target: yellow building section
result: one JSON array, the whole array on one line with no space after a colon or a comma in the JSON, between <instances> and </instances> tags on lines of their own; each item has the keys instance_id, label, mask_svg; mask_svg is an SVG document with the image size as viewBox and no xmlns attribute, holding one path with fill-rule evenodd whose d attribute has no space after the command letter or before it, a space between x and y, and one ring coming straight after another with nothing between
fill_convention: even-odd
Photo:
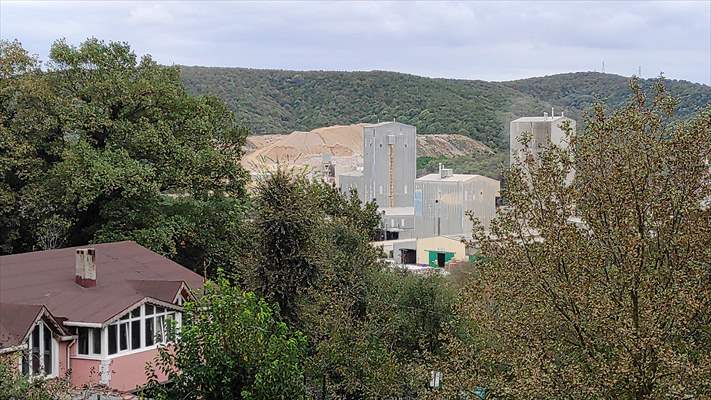
<instances>
[{"instance_id":1,"label":"yellow building section","mask_svg":"<svg viewBox=\"0 0 711 400\"><path fill-rule=\"evenodd\" d=\"M417 265L428 265L435 268L443 268L451 262L464 261L468 259L466 253L466 245L460 239L444 236L433 237L417 239L416 247L417 261Z\"/></svg>"}]
</instances>

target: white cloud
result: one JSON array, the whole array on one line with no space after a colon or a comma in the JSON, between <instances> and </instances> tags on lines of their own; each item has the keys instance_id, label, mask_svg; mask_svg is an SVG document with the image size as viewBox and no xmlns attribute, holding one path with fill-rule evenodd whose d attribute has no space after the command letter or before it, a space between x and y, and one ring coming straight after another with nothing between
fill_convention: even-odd
<instances>
[{"instance_id":1,"label":"white cloud","mask_svg":"<svg viewBox=\"0 0 711 400\"><path fill-rule=\"evenodd\" d=\"M172 12L168 8L168 4L164 3L154 3L152 4L138 4L140 5L130 7L128 14L128 22L133 25L140 26L144 25L147 26L169 26L175 24L176 20Z\"/></svg>"},{"instance_id":2,"label":"white cloud","mask_svg":"<svg viewBox=\"0 0 711 400\"><path fill-rule=\"evenodd\" d=\"M511 2L217 2L200 1L116 2L0 2L0 37L19 39L33 51L45 56L52 41L62 36L76 43L88 37L127 41L140 53L149 52L160 62L199 65L241 66L258 68L367 70L385 69L441 77L501 80L570 71L599 69L604 58L608 72L630 75L641 63L644 76L656 76L662 69L668 77L711 83L711 2Z\"/></svg>"}]
</instances>

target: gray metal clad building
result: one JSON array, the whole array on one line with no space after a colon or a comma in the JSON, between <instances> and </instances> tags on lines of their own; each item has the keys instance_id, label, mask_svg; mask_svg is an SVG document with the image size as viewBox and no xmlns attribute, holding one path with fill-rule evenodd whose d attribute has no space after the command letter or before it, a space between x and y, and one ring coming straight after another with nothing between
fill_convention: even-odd
<instances>
[{"instance_id":1,"label":"gray metal clad building","mask_svg":"<svg viewBox=\"0 0 711 400\"><path fill-rule=\"evenodd\" d=\"M351 193L351 189L356 189L359 197L362 202L365 202L365 195L363 173L359 171L352 171L338 175L338 185L342 193L348 195Z\"/></svg>"},{"instance_id":2,"label":"gray metal clad building","mask_svg":"<svg viewBox=\"0 0 711 400\"><path fill-rule=\"evenodd\" d=\"M396 122L385 122L364 126L363 148L363 174L364 200L375 200L379 207L413 207L413 187L416 176L416 127Z\"/></svg>"},{"instance_id":3,"label":"gray metal clad building","mask_svg":"<svg viewBox=\"0 0 711 400\"><path fill-rule=\"evenodd\" d=\"M510 165L513 165L522 154L523 146L519 142L519 138L525 131L532 135L529 147L536 152L541 147L553 144L563 147L567 147L566 137L562 127L563 121L569 121L574 131L577 123L573 120L562 115L556 116L550 116L546 113L541 117L524 117L513 120L510 124Z\"/></svg>"},{"instance_id":4,"label":"gray metal clad building","mask_svg":"<svg viewBox=\"0 0 711 400\"><path fill-rule=\"evenodd\" d=\"M381 214L381 228L385 233L385 240L407 239L411 239L415 237L414 215L414 207L386 207L378 209Z\"/></svg>"},{"instance_id":5,"label":"gray metal clad building","mask_svg":"<svg viewBox=\"0 0 711 400\"><path fill-rule=\"evenodd\" d=\"M416 238L420 238L444 235L463 234L471 233L473 225L466 213L470 209L486 228L496 214L496 198L499 194L500 186L499 181L478 175L453 174L451 169L445 169L441 168L439 173L430 174L419 178L415 181L414 206Z\"/></svg>"}]
</instances>

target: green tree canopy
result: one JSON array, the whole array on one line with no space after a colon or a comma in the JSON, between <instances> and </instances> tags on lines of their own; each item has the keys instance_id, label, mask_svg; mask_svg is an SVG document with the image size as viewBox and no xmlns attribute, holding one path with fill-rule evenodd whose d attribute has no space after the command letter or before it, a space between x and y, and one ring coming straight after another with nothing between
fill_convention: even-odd
<instances>
[{"instance_id":1,"label":"green tree canopy","mask_svg":"<svg viewBox=\"0 0 711 400\"><path fill-rule=\"evenodd\" d=\"M653 99L647 99L636 80L631 81L632 101L608 114L598 104L589 117L583 134L570 133L571 146L567 150L553 146L537 157L526 157L507 174L508 184L504 194L509 205L492 224L490 235L476 231L477 243L488 258L477 266L463 298L462 313L473 320L472 332L478 330L482 341L451 342L452 367L453 389L486 386L496 398L560 398L625 399L704 398L711 395L711 173L711 108L687 122L671 123L676 100L668 96L660 79ZM576 171L572 185L565 184L567 174Z\"/></svg>"},{"instance_id":2,"label":"green tree canopy","mask_svg":"<svg viewBox=\"0 0 711 400\"><path fill-rule=\"evenodd\" d=\"M89 39L76 48L61 40L53 44L48 62L40 70L40 61L28 55L18 42L0 42L0 172L3 176L0 197L1 248L3 253L17 252L97 241L132 240L193 266L225 263L226 254L222 248L237 240L236 217L243 210L245 173L237 163L246 131L238 127L232 113L217 98L189 96L183 87L177 68L160 66L147 55L139 59L127 44ZM224 227L212 225L218 215L226 220Z\"/></svg>"},{"instance_id":3,"label":"green tree canopy","mask_svg":"<svg viewBox=\"0 0 711 400\"><path fill-rule=\"evenodd\" d=\"M143 390L149 397L157 399L213 400L230 399L259 400L284 399L305 399L305 390L303 373L306 339L300 332L291 330L277 315L264 299L251 292L244 292L221 276L216 281L207 283L205 294L196 301L187 303L183 317L185 322L180 330L180 337L174 346L160 349L158 357L149 368L151 379ZM168 377L168 384L159 384L156 375L159 371Z\"/></svg>"}]
</instances>

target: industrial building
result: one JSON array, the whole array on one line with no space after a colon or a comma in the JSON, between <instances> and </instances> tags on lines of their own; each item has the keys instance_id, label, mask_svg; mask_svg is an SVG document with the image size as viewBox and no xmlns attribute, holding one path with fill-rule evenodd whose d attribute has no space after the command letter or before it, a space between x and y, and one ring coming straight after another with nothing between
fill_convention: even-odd
<instances>
[{"instance_id":1,"label":"industrial building","mask_svg":"<svg viewBox=\"0 0 711 400\"><path fill-rule=\"evenodd\" d=\"M338 175L338 185L341 192L347 195L351 193L352 190L356 190L359 197L362 202L365 202L365 192L364 187L363 172L359 170L347 172Z\"/></svg>"},{"instance_id":2,"label":"industrial building","mask_svg":"<svg viewBox=\"0 0 711 400\"><path fill-rule=\"evenodd\" d=\"M363 125L363 170L339 175L338 184L342 191L348 192L350 188L356 188L362 201L374 201L380 208L405 207L413 207L413 200L412 193L416 171L416 127L396 122L383 122L383 123Z\"/></svg>"},{"instance_id":3,"label":"industrial building","mask_svg":"<svg viewBox=\"0 0 711 400\"><path fill-rule=\"evenodd\" d=\"M371 245L382 250L387 260L391 260L396 264L403 264L416 265L417 261L416 256L416 251L417 243L416 239L399 239L395 240L388 240L371 242Z\"/></svg>"},{"instance_id":4,"label":"industrial building","mask_svg":"<svg viewBox=\"0 0 711 400\"><path fill-rule=\"evenodd\" d=\"M547 112L541 117L524 117L513 120L510 124L510 165L514 165L517 160L521 158L524 147L519 141L522 134L528 132L531 136L529 147L534 155L538 153L542 148L552 145L556 145L565 148L568 146L566 135L564 129L564 122L568 122L573 130L575 130L576 124L575 120L565 117L562 112L559 116L553 115L553 109L550 117Z\"/></svg>"},{"instance_id":5,"label":"industrial building","mask_svg":"<svg viewBox=\"0 0 711 400\"><path fill-rule=\"evenodd\" d=\"M387 207L379 209L381 215L381 230L383 231L385 240L410 239L415 237L414 207Z\"/></svg>"},{"instance_id":6,"label":"industrial building","mask_svg":"<svg viewBox=\"0 0 711 400\"><path fill-rule=\"evenodd\" d=\"M456 174L450 169L440 167L439 173L430 174L419 178L415 181L414 206L416 237L421 238L445 235L452 235L470 233L474 225L467 214L468 210L487 228L496 213L496 200L499 195L500 187L499 181L479 175Z\"/></svg>"},{"instance_id":7,"label":"industrial building","mask_svg":"<svg viewBox=\"0 0 711 400\"><path fill-rule=\"evenodd\" d=\"M369 200L374 200L379 207L413 207L412 189L416 176L416 127L396 122L385 122L376 124L363 126L363 167L365 198Z\"/></svg>"},{"instance_id":8,"label":"industrial building","mask_svg":"<svg viewBox=\"0 0 711 400\"><path fill-rule=\"evenodd\" d=\"M362 202L374 201L378 206L382 214L381 231L384 240L392 240L414 238L415 233L414 222L413 192L416 170L416 127L396 122L386 122L382 123L363 125L363 168L338 175L338 184L341 191L348 194L355 188Z\"/></svg>"},{"instance_id":9,"label":"industrial building","mask_svg":"<svg viewBox=\"0 0 711 400\"><path fill-rule=\"evenodd\" d=\"M418 265L427 265L433 268L445 268L453 264L463 262L472 261L476 255L477 251L469 245L468 241L471 240L471 235L449 235L424 238L418 238L416 242L416 259Z\"/></svg>"},{"instance_id":10,"label":"industrial building","mask_svg":"<svg viewBox=\"0 0 711 400\"><path fill-rule=\"evenodd\" d=\"M461 242L445 236L471 234L473 224L468 215L469 211L487 227L495 215L500 186L498 181L479 175L454 174L451 169L440 168L439 173L431 174L416 179L416 127L396 122L388 122L363 126L363 169L337 175L341 192L348 193L355 188L363 202L374 201L378 206L381 213L381 241L372 244L383 249L387 258L396 264L417 265L421 267L441 266L451 262L466 259L465 248ZM447 244L447 249L440 251L426 243L434 237L440 237L439 241Z\"/></svg>"}]
</instances>

